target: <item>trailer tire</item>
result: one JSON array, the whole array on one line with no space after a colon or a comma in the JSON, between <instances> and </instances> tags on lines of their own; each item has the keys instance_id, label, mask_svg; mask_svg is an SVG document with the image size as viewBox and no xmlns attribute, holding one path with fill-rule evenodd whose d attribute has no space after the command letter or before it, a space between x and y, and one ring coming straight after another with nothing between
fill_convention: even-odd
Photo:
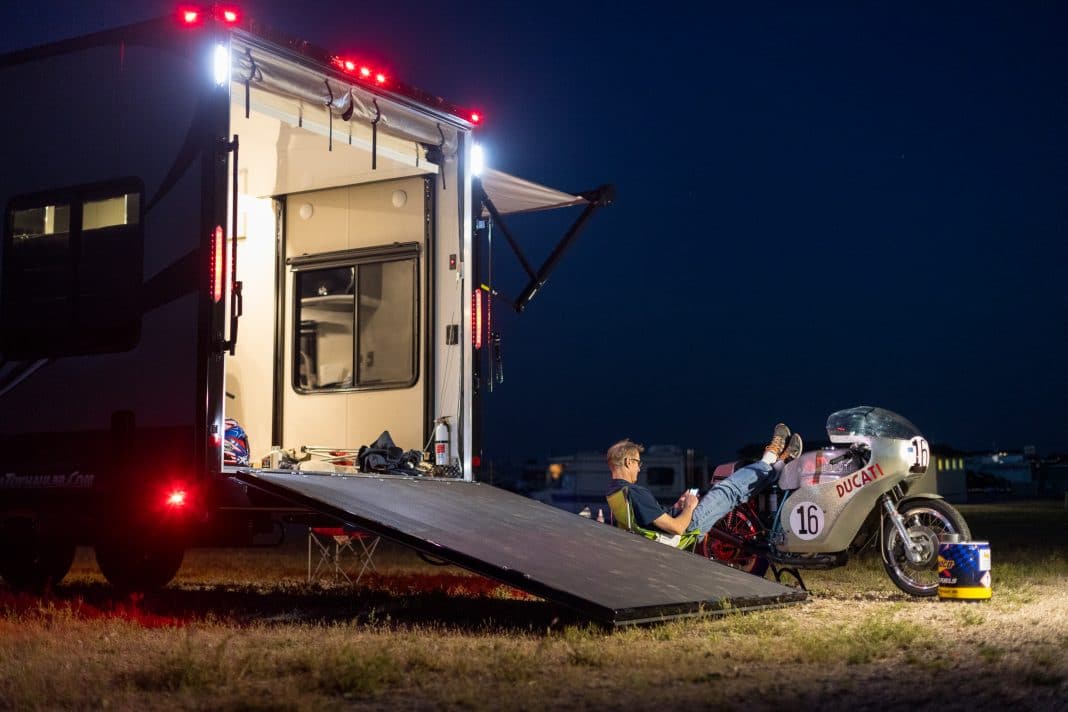
<instances>
[{"instance_id":1,"label":"trailer tire","mask_svg":"<svg viewBox=\"0 0 1068 712\"><path fill-rule=\"evenodd\" d=\"M69 571L73 562L76 546L73 540L62 535L37 532L31 522L7 523L0 531L0 577L12 587L19 590L38 592L59 584Z\"/></svg>"},{"instance_id":2,"label":"trailer tire","mask_svg":"<svg viewBox=\"0 0 1068 712\"><path fill-rule=\"evenodd\" d=\"M157 591L167 585L174 577L181 566L185 549L183 542L168 538L139 537L132 535L128 537L109 536L97 542L95 548L96 561L102 573L111 585L125 593L135 592L144 593Z\"/></svg>"}]
</instances>

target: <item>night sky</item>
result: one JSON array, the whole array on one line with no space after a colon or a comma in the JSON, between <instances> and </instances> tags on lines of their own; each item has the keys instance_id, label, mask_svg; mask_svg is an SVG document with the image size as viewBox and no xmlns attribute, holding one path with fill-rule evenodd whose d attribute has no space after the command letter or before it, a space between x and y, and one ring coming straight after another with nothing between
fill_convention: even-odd
<instances>
[{"instance_id":1,"label":"night sky","mask_svg":"<svg viewBox=\"0 0 1068 712\"><path fill-rule=\"evenodd\" d=\"M501 459L604 448L619 437L697 448L725 460L743 443L764 441L778 419L817 441L830 411L862 404L879 405L911 418L931 441L966 450L1036 446L1040 455L1068 451L1068 368L1068 292L1063 279L1068 221L1068 8L1054 2L742 3L409 2L237 2L256 19L340 54L369 58L399 79L488 115L480 136L494 168L573 192L614 182L617 203L598 214L524 314L494 313L503 335L505 381L488 398L487 454ZM0 52L173 12L176 2L23 2L3 12ZM560 220L546 218L513 224L532 261L540 263L559 236ZM503 293L517 294L525 283L500 239L494 250L494 280Z\"/></svg>"}]
</instances>

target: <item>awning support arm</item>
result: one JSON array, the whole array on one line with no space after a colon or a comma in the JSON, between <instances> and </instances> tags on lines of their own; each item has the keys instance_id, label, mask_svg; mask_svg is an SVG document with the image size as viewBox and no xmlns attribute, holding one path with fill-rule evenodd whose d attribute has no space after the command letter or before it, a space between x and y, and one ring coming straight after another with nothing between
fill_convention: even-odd
<instances>
[{"instance_id":1,"label":"awning support arm","mask_svg":"<svg viewBox=\"0 0 1068 712\"><path fill-rule=\"evenodd\" d=\"M613 185L605 184L594 190L578 194L589 201L583 211L578 217L528 284L522 291L513 306L517 312L522 312L541 286L545 284L549 276L566 251L574 242L592 215L602 207L609 205L614 201L615 189Z\"/></svg>"},{"instance_id":2,"label":"awning support arm","mask_svg":"<svg viewBox=\"0 0 1068 712\"><path fill-rule=\"evenodd\" d=\"M534 270L526 258L510 231L502 216L485 191L479 183L479 189L481 193L481 201L488 211L494 223L504 234L507 241L530 279L534 279L536 275Z\"/></svg>"}]
</instances>

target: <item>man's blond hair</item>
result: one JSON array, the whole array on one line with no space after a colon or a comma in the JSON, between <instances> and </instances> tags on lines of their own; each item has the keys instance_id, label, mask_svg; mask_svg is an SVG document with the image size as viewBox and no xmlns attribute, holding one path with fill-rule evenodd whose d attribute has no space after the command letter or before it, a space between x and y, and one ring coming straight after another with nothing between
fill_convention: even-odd
<instances>
[{"instance_id":1,"label":"man's blond hair","mask_svg":"<svg viewBox=\"0 0 1068 712\"><path fill-rule=\"evenodd\" d=\"M624 439L614 444L608 449L606 458L610 469L614 470L622 468L625 459L635 457L644 451L644 446L640 444L635 443L628 439Z\"/></svg>"}]
</instances>

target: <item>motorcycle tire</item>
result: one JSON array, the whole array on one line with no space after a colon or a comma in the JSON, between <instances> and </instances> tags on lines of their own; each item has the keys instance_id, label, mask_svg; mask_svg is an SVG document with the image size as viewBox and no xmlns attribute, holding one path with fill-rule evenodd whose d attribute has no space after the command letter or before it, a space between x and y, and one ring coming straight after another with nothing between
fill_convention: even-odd
<instances>
[{"instance_id":1,"label":"motorcycle tire","mask_svg":"<svg viewBox=\"0 0 1068 712\"><path fill-rule=\"evenodd\" d=\"M740 548L706 534L699 544L697 550L699 554L755 576L763 577L770 564L765 557L745 551ZM755 517L741 508L735 508L714 525L715 528L746 541L751 541L757 538L760 530L755 521Z\"/></svg>"},{"instance_id":2,"label":"motorcycle tire","mask_svg":"<svg viewBox=\"0 0 1068 712\"><path fill-rule=\"evenodd\" d=\"M911 539L921 546L921 559L917 562L911 561L906 555L902 541L897 529L889 518L884 518L881 543L884 568L895 585L904 592L917 597L930 597L938 594L938 567L937 563L939 538L942 534L959 534L964 541L970 539L971 533L962 515L951 505L943 500L935 499L915 499L902 501L897 508L905 520L906 528Z\"/></svg>"}]
</instances>

